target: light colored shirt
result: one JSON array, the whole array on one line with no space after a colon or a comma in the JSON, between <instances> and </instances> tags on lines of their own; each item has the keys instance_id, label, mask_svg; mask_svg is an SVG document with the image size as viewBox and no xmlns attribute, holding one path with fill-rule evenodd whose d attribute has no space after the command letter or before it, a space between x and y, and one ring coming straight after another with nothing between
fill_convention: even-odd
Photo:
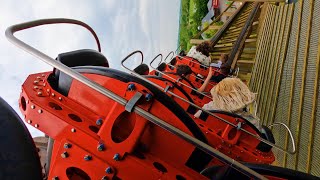
<instances>
[{"instance_id":1,"label":"light colored shirt","mask_svg":"<svg viewBox=\"0 0 320 180\"><path fill-rule=\"evenodd\" d=\"M220 68L222 64L222 63L223 62L219 61L216 63L211 63L210 66L213 67Z\"/></svg>"},{"instance_id":2,"label":"light colored shirt","mask_svg":"<svg viewBox=\"0 0 320 180\"><path fill-rule=\"evenodd\" d=\"M202 54L202 53L196 50L196 46L193 46L189 51L187 55L189 57L191 57L197 60L202 64L208 66L209 66L210 62L211 62L211 58Z\"/></svg>"}]
</instances>

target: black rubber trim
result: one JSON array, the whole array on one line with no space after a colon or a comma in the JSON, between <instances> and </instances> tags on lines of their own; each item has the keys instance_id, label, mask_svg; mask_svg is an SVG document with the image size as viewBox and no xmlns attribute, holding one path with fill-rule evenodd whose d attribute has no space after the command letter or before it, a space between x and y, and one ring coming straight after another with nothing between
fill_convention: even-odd
<instances>
[{"instance_id":1,"label":"black rubber trim","mask_svg":"<svg viewBox=\"0 0 320 180\"><path fill-rule=\"evenodd\" d=\"M173 84L174 86L174 88L176 88L186 96L188 100L189 101L193 103L195 102L193 100L186 91L181 87L177 85L173 82L170 80L166 79L162 77L150 75L147 75L142 77L156 79L163 81L167 81Z\"/></svg>"},{"instance_id":2,"label":"black rubber trim","mask_svg":"<svg viewBox=\"0 0 320 180\"><path fill-rule=\"evenodd\" d=\"M191 155L188 159L185 165L200 173L209 163L213 158L213 157L205 153L202 152L204 151L197 149L199 148L195 148Z\"/></svg>"},{"instance_id":3,"label":"black rubber trim","mask_svg":"<svg viewBox=\"0 0 320 180\"><path fill-rule=\"evenodd\" d=\"M42 173L40 161L37 151L32 138L28 130L23 122L13 109L0 97L0 179L23 179L42 180Z\"/></svg>"},{"instance_id":4,"label":"black rubber trim","mask_svg":"<svg viewBox=\"0 0 320 180\"><path fill-rule=\"evenodd\" d=\"M262 125L261 131L262 135L263 138L273 143L275 143L275 141L272 131L266 126ZM264 152L269 152L272 148L273 147L263 142L260 142L256 148L261 151Z\"/></svg>"},{"instance_id":5,"label":"black rubber trim","mask_svg":"<svg viewBox=\"0 0 320 180\"><path fill-rule=\"evenodd\" d=\"M210 112L216 114L222 114L234 117L235 118L243 119L244 120L246 125L248 125L253 129L254 129L257 134L261 137L262 137L262 135L260 131L259 131L255 125L254 125L249 121L245 118L237 114L232 113L224 111L218 110L207 110ZM205 121L206 121L209 116L209 114L205 112L201 111L203 112L199 115L201 116L202 114L207 114L207 115L205 119L201 119ZM206 115L202 115L204 116Z\"/></svg>"},{"instance_id":6,"label":"black rubber trim","mask_svg":"<svg viewBox=\"0 0 320 180\"><path fill-rule=\"evenodd\" d=\"M117 70L103 67L93 66L85 66L81 67L74 67L74 68L77 72L89 74L96 74L113 78L119 80L123 82L135 82L142 85L143 86L150 90L154 96L155 100L156 99L168 109L188 128L195 138L205 143L207 143L207 139L206 138L200 129L190 116L186 113L182 107L174 101L172 99L159 89L147 82L141 79L127 73Z\"/></svg>"},{"instance_id":7,"label":"black rubber trim","mask_svg":"<svg viewBox=\"0 0 320 180\"><path fill-rule=\"evenodd\" d=\"M192 105L189 105L189 106L186 111L191 114L194 115L197 111L198 109Z\"/></svg>"}]
</instances>

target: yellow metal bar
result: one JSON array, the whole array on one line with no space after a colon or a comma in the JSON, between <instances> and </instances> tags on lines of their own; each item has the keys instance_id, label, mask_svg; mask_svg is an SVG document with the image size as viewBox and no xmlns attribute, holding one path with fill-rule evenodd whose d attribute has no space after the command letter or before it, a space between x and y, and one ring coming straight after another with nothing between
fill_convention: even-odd
<instances>
[{"instance_id":1,"label":"yellow metal bar","mask_svg":"<svg viewBox=\"0 0 320 180\"><path fill-rule=\"evenodd\" d=\"M314 140L314 134L316 118L317 105L319 97L318 90L319 85L320 63L320 37L319 35L318 46L318 50L316 64L315 80L314 85L313 100L312 105L312 109L310 121L310 130L309 137L308 150L307 169L307 173L310 173L312 161L313 144Z\"/></svg>"},{"instance_id":2,"label":"yellow metal bar","mask_svg":"<svg viewBox=\"0 0 320 180\"><path fill-rule=\"evenodd\" d=\"M288 6L286 5L283 10L282 23L280 36L280 40L277 47L279 47L277 52L276 59L277 59L274 70L273 75L271 79L271 87L270 96L269 100L267 104L268 113L266 115L266 119L267 119L269 123L267 124L273 124L274 121L273 116L270 116L271 117L269 120L269 114L271 115L272 113L272 108L271 104L277 99L277 96L274 96L274 90L276 82L276 76L278 69L279 64L281 63L280 58L280 56L282 48L284 34L287 17L288 11ZM281 79L281 76L278 76L279 79Z\"/></svg>"},{"instance_id":3,"label":"yellow metal bar","mask_svg":"<svg viewBox=\"0 0 320 180\"><path fill-rule=\"evenodd\" d=\"M269 27L270 23L271 16L269 15L272 10L269 5L264 7L265 8L261 14L262 17L265 14L263 22L259 28L258 33L258 37L257 42L258 40L256 51L255 50L256 54L254 60L255 65L253 66L252 70L252 74L250 82L250 86L253 91L256 92L256 87L257 81L255 80L257 75L258 75L262 62L260 58L260 57L262 53L261 46L263 49L263 44L265 43L265 39L268 37L266 35L268 31L267 28Z\"/></svg>"},{"instance_id":4,"label":"yellow metal bar","mask_svg":"<svg viewBox=\"0 0 320 180\"><path fill-rule=\"evenodd\" d=\"M271 64L268 69L266 75L267 75L264 79L265 85L264 98L263 96L262 104L264 105L262 109L260 118L262 118L265 123L263 124L268 124L268 120L269 121L266 117L266 114L267 116L269 110L267 104L268 106L268 100L270 100L270 95L269 93L271 88L270 81L271 83L271 78L270 78L274 72L275 65L278 63L278 59L276 59L276 52L279 50L278 45L280 33L280 31L279 27L281 27L283 12L284 8L283 7L285 6L279 6L281 7L277 7L280 14L280 15L275 18L277 18L277 22L275 30L276 30L275 35L274 33L275 39L275 40L272 47L273 47L270 53L269 54L268 58L271 62Z\"/></svg>"},{"instance_id":5,"label":"yellow metal bar","mask_svg":"<svg viewBox=\"0 0 320 180\"><path fill-rule=\"evenodd\" d=\"M300 140L301 130L302 112L304 100L304 95L306 80L307 63L308 59L310 44L310 40L312 23L313 13L314 1L312 0L309 1L310 5L310 10L309 10L307 35L306 42L304 58L303 65L302 81L300 93L300 97L298 113L298 122L296 132L297 132L296 137L297 152L296 152L295 156L295 160L294 165L295 169L297 169L299 158L299 150Z\"/></svg>"},{"instance_id":6,"label":"yellow metal bar","mask_svg":"<svg viewBox=\"0 0 320 180\"><path fill-rule=\"evenodd\" d=\"M302 17L303 1L301 0L299 4L300 4L300 9L298 19L298 24L297 37L295 47L296 47L294 60L293 65L293 69L291 83L290 95L289 97L291 98L289 102L288 108L287 123L288 127L290 127L291 121L290 122L292 112L293 96L294 89L295 83L294 85L295 80L295 76L296 72L298 55L298 50L300 42L299 40L300 38L301 23ZM290 134L286 133L285 146L286 151L288 147L289 135ZM287 154L285 153L284 155L283 166L286 167L287 161Z\"/></svg>"},{"instance_id":7,"label":"yellow metal bar","mask_svg":"<svg viewBox=\"0 0 320 180\"><path fill-rule=\"evenodd\" d=\"M278 14L276 10L276 8L272 7L271 24L270 31L268 31L267 35L268 39L266 39L266 41L263 54L262 53L261 61L263 62L262 67L257 80L257 91L258 93L257 104L258 102L260 106L262 104L259 101L260 98L262 94L262 90L261 90L263 74L265 74L265 70L268 63L268 61L266 57L268 52L269 52L270 44L272 43L272 39L274 39L269 37L272 35L274 29L275 23L274 24L275 18L274 14ZM262 109L260 108L257 110L259 111Z\"/></svg>"},{"instance_id":8,"label":"yellow metal bar","mask_svg":"<svg viewBox=\"0 0 320 180\"><path fill-rule=\"evenodd\" d=\"M275 46L277 39L277 35L276 37L277 32L277 28L279 23L279 16L280 10L277 6L276 9L276 14L273 27L274 26L272 34L272 38L271 43L269 47L270 49L266 55L265 58L266 63L267 63L264 74L263 75L259 81L260 81L261 87L260 96L258 97L259 107L260 117L262 120L262 122L264 125L266 120L265 120L263 115L265 111L265 104L264 104L266 97L267 93L266 92L268 87L266 85L269 78L268 77L270 73L270 69L273 65L274 64L274 60L270 58L275 48L274 46Z\"/></svg>"},{"instance_id":9,"label":"yellow metal bar","mask_svg":"<svg viewBox=\"0 0 320 180\"><path fill-rule=\"evenodd\" d=\"M277 99L274 101L272 113L271 116L273 120L275 117L275 112L277 105L278 101L278 97L281 85L281 79L283 72L284 67L284 63L285 61L288 48L289 39L290 35L290 32L292 25L293 18L294 4L292 4L288 6L290 6L289 15L289 26L287 32L284 36L286 38L285 41L284 47L285 47L283 54L283 56L281 60L282 63L280 65L280 71L279 78L276 85L276 92L275 96Z\"/></svg>"}]
</instances>

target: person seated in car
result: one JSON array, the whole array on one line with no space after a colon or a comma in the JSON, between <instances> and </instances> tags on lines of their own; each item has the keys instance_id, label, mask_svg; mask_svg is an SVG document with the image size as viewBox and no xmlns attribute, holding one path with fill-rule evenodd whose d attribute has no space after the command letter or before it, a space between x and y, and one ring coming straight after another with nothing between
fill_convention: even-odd
<instances>
[{"instance_id":1,"label":"person seated in car","mask_svg":"<svg viewBox=\"0 0 320 180\"><path fill-rule=\"evenodd\" d=\"M202 109L210 111L211 110L216 110L225 111L237 114L243 117L249 121L253 124L259 129L260 128L259 123L259 118L254 116L249 112L248 107L255 101L256 95L255 93L251 92L247 85L238 78L225 78L210 90L210 92L213 100L203 106ZM203 110L199 110L194 116L199 118Z\"/></svg>"},{"instance_id":2,"label":"person seated in car","mask_svg":"<svg viewBox=\"0 0 320 180\"><path fill-rule=\"evenodd\" d=\"M184 76L187 80L189 77L193 72L189 66L185 65L178 65L176 68L176 74L180 76ZM197 89L197 91L202 92L204 91L207 86L208 85L213 73L212 70L212 69L210 66L208 74L204 82L201 86L201 87Z\"/></svg>"},{"instance_id":3,"label":"person seated in car","mask_svg":"<svg viewBox=\"0 0 320 180\"><path fill-rule=\"evenodd\" d=\"M211 62L210 54L210 50L211 46L209 42L207 41L204 42L196 46L193 46L189 51L186 56L191 57L197 60L202 64L206 66L209 66Z\"/></svg>"},{"instance_id":4,"label":"person seated in car","mask_svg":"<svg viewBox=\"0 0 320 180\"><path fill-rule=\"evenodd\" d=\"M213 70L218 72L216 74L212 76L211 81L218 83L225 78L229 76L228 75L230 72L230 67L227 63L228 58L228 54L222 53L219 60L217 63L211 63L210 65L211 67L215 67L215 70Z\"/></svg>"}]
</instances>

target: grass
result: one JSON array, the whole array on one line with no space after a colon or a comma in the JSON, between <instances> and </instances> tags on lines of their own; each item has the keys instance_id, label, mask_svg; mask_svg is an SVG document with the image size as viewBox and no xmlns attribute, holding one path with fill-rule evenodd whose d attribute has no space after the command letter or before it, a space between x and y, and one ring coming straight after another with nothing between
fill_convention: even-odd
<instances>
[{"instance_id":1,"label":"grass","mask_svg":"<svg viewBox=\"0 0 320 180\"><path fill-rule=\"evenodd\" d=\"M190 39L199 31L197 27L201 26L201 21L204 16L208 13L207 6L207 4L208 0L182 0L181 3L180 25L179 39L179 43L180 45L183 50L187 51L191 48Z\"/></svg>"}]
</instances>

